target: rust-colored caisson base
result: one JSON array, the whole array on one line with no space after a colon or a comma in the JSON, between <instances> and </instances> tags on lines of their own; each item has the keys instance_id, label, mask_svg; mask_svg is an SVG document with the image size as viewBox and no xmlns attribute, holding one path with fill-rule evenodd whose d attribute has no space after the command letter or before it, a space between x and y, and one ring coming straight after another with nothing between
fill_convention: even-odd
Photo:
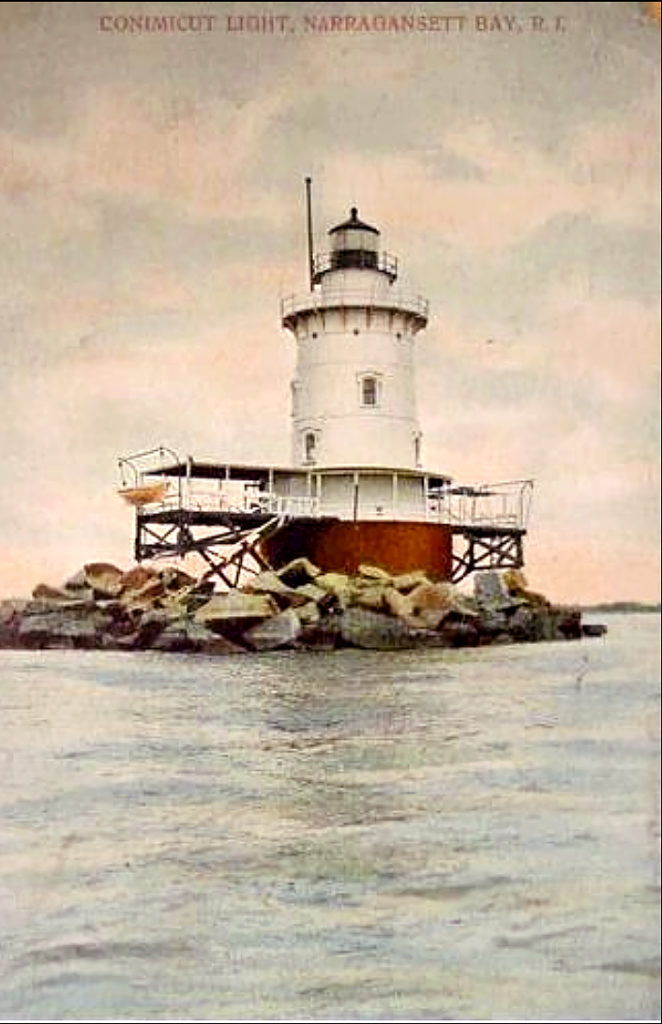
<instances>
[{"instance_id":1,"label":"rust-colored caisson base","mask_svg":"<svg viewBox=\"0 0 662 1024\"><path fill-rule=\"evenodd\" d=\"M417 569L424 570L430 579L449 580L452 573L452 531L450 526L434 523L381 521L297 520L285 524L259 543L266 559L277 569L295 558L304 556L325 571L356 573L362 563L377 566L392 573L402 573Z\"/></svg>"}]
</instances>

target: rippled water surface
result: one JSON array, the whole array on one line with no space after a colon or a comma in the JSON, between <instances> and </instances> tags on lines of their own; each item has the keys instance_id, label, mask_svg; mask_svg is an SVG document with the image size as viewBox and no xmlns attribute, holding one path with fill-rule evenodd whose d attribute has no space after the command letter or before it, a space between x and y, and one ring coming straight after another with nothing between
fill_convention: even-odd
<instances>
[{"instance_id":1,"label":"rippled water surface","mask_svg":"<svg viewBox=\"0 0 662 1024\"><path fill-rule=\"evenodd\" d=\"M281 654L220 659L86 652L1 652L0 1017L4 1019L399 1019L653 1019L659 1016L659 674L659 617L613 615L606 639L452 652Z\"/></svg>"}]
</instances>

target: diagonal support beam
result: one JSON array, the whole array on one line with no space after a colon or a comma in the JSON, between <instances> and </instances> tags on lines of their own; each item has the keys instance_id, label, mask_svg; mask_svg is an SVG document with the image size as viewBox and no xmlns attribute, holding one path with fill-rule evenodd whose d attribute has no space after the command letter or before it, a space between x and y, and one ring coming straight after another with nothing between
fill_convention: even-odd
<instances>
[{"instance_id":1,"label":"diagonal support beam","mask_svg":"<svg viewBox=\"0 0 662 1024\"><path fill-rule=\"evenodd\" d=\"M523 553L523 530L492 531L488 534L477 530L466 529L456 531L456 536L460 536L462 547L460 551L454 552L451 578L452 582L459 582L471 573L486 569L509 568L519 568L524 564Z\"/></svg>"},{"instance_id":2,"label":"diagonal support beam","mask_svg":"<svg viewBox=\"0 0 662 1024\"><path fill-rule=\"evenodd\" d=\"M269 533L278 528L284 522L280 516L254 523L234 523L229 516L216 521L216 526L221 528L209 533L209 526L194 523L181 509L171 519L165 520L138 514L136 518L135 555L137 561L171 557L183 557L194 554L202 558L207 567L203 578L218 577L229 588L238 586L243 575L272 568L260 549L260 541Z\"/></svg>"}]
</instances>

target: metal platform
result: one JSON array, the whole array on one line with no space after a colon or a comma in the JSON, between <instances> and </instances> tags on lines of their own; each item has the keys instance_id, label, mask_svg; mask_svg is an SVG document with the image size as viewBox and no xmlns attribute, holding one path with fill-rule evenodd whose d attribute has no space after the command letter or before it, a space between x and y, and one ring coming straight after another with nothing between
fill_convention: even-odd
<instances>
[{"instance_id":1,"label":"metal platform","mask_svg":"<svg viewBox=\"0 0 662 1024\"><path fill-rule=\"evenodd\" d=\"M216 576L229 587L236 587L244 574L257 572L270 567L260 551L260 541L282 524L282 517L256 512L219 512L180 508L156 511L137 511L135 523L134 556L136 561L164 558L182 558L196 553L208 566L203 578Z\"/></svg>"},{"instance_id":2,"label":"metal platform","mask_svg":"<svg viewBox=\"0 0 662 1024\"><path fill-rule=\"evenodd\" d=\"M136 561L197 555L206 563L206 576L216 576L228 587L236 587L244 576L271 567L264 552L264 543L271 534L294 521L305 528L351 519L351 515L337 516L324 509L311 479L316 475L348 472L342 469L314 470L179 460L171 449L161 448L120 460L123 487L119 492L135 505L134 554ZM395 521L436 524L452 537L452 567L449 578L456 583L476 571L499 568L521 568L524 563L524 542L532 488L531 480L510 481L491 485L453 487L448 476L409 470L386 470L369 467L355 472L367 475L388 472L419 477L425 486L424 514L414 517L394 516ZM309 494L296 497L277 493L280 480L307 477ZM154 491L159 497L149 501L155 480L170 481L169 491Z\"/></svg>"},{"instance_id":3,"label":"metal platform","mask_svg":"<svg viewBox=\"0 0 662 1024\"><path fill-rule=\"evenodd\" d=\"M522 568L524 564L524 537L527 531L522 527L515 526L461 525L452 526L454 536L452 582L459 582L473 572L491 569Z\"/></svg>"}]
</instances>

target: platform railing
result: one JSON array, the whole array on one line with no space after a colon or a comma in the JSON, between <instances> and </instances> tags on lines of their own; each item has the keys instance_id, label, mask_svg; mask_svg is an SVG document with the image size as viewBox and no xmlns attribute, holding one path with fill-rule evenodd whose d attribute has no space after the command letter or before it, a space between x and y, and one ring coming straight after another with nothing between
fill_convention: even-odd
<instances>
[{"instance_id":1,"label":"platform railing","mask_svg":"<svg viewBox=\"0 0 662 1024\"><path fill-rule=\"evenodd\" d=\"M171 448L162 445L118 459L118 468L121 484L119 492L127 502L137 507L148 505L162 505L166 500L175 500L180 506L185 502L184 485L182 478L176 479L174 483L158 477L158 473L168 465L177 464L180 460L178 454Z\"/></svg>"},{"instance_id":2,"label":"platform railing","mask_svg":"<svg viewBox=\"0 0 662 1024\"><path fill-rule=\"evenodd\" d=\"M428 518L454 526L504 528L522 530L526 529L530 512L533 488L533 479L522 479L479 485L451 486L441 491L429 492L427 503Z\"/></svg>"},{"instance_id":3,"label":"platform railing","mask_svg":"<svg viewBox=\"0 0 662 1024\"><path fill-rule=\"evenodd\" d=\"M166 446L160 446L127 456L118 458L118 466L122 487L140 486L144 481L145 475L157 473L168 464L178 463L180 460L178 454L172 449Z\"/></svg>"},{"instance_id":4,"label":"platform railing","mask_svg":"<svg viewBox=\"0 0 662 1024\"><path fill-rule=\"evenodd\" d=\"M320 502L316 496L286 496L268 492L256 492L248 486L243 492L238 488L229 489L222 486L211 487L194 480L186 480L176 479L167 482L167 489L164 495L155 500L140 502L141 510L152 512L161 512L181 510L196 512L224 512L260 515L265 514L292 517L316 517L320 515Z\"/></svg>"},{"instance_id":5,"label":"platform railing","mask_svg":"<svg viewBox=\"0 0 662 1024\"><path fill-rule=\"evenodd\" d=\"M421 479L420 497L400 495L400 500L367 498L358 491L358 496L324 496L324 489L315 495L288 495L262 489L253 482L218 480L214 482L182 476L159 476L159 469L181 462L172 449L163 446L119 460L122 483L121 494L139 509L151 512L182 510L296 517L332 517L344 520L358 519L371 521L388 520L437 523L459 528L527 529L534 481L525 479L477 485L424 487Z\"/></svg>"},{"instance_id":6,"label":"platform railing","mask_svg":"<svg viewBox=\"0 0 662 1024\"><path fill-rule=\"evenodd\" d=\"M143 502L141 506L152 511L182 509L197 511L276 515L290 517L333 517L345 520L355 518L372 521L385 520L428 522L460 527L487 527L522 530L526 528L530 502L530 481L489 487L453 489L427 492L425 500L377 501L360 499L356 509L350 499L326 499L315 496L291 496L256 490L248 485L247 489L205 486L198 481L184 481L183 495L180 480L170 480L165 494L157 499Z\"/></svg>"}]
</instances>

